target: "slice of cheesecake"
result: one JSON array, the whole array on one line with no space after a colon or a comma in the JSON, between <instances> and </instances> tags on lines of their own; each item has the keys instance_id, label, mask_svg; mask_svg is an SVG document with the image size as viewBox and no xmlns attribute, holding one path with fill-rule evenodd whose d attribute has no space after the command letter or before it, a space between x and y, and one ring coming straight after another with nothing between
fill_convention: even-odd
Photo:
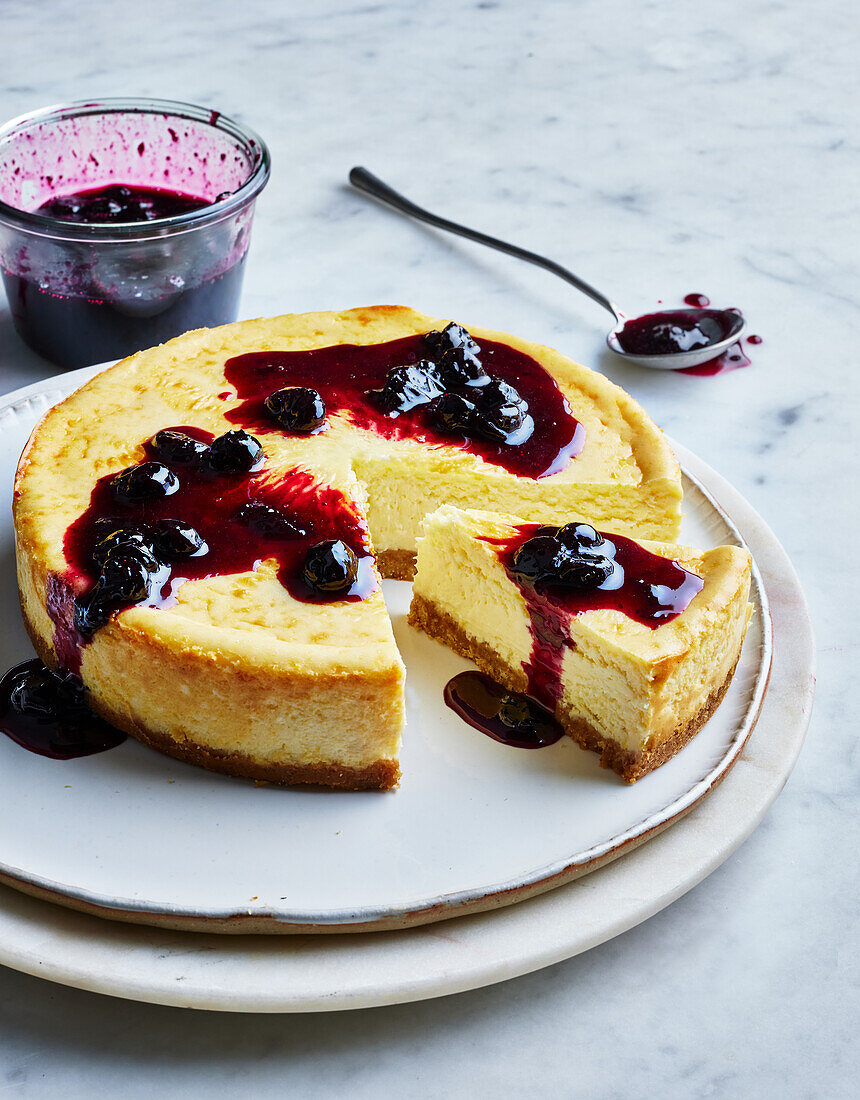
<instances>
[{"instance_id":1,"label":"slice of cheesecake","mask_svg":"<svg viewBox=\"0 0 860 1100\"><path fill-rule=\"evenodd\" d=\"M561 528L540 527L509 516L444 507L427 517L420 541L409 622L466 657L509 690L530 693L553 712L565 730L580 746L601 753L601 763L631 783L668 760L693 738L717 707L731 682L751 613L749 598L751 559L747 550L727 545L704 551L653 542L638 542L574 521Z\"/></svg>"}]
</instances>

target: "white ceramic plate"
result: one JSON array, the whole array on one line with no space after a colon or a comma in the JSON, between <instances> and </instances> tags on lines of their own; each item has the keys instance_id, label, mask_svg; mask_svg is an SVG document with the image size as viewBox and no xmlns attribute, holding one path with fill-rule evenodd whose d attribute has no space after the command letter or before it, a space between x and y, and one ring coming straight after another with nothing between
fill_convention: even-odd
<instances>
[{"instance_id":1,"label":"white ceramic plate","mask_svg":"<svg viewBox=\"0 0 860 1100\"><path fill-rule=\"evenodd\" d=\"M75 907L142 923L230 931L361 930L414 924L507 904L591 870L650 837L691 809L726 773L737 758L760 710L770 663L770 625L763 588L757 575L753 595L756 611L733 684L715 716L684 752L631 788L598 766L597 758L566 741L540 751L513 750L493 742L459 720L442 702L443 684L468 663L406 625L409 585L386 581L385 592L408 673L408 718L402 757L403 780L398 793L337 793L264 787L211 774L156 754L131 740L111 752L72 761L55 761L31 754L0 736L0 877L4 882ZM17 392L0 409L0 468L8 490L20 450L42 411L94 372L92 368ZM5 565L0 582L0 607L9 626L0 644L0 659L6 667L31 654L18 620L11 524L7 514L0 521L0 549ZM735 526L702 489L688 478L683 542L703 546L741 540Z\"/></svg>"},{"instance_id":2,"label":"white ceramic plate","mask_svg":"<svg viewBox=\"0 0 860 1100\"><path fill-rule=\"evenodd\" d=\"M105 921L0 887L0 963L30 974L88 990L155 1003L214 1010L256 1012L328 1011L401 1003L464 991L525 974L589 949L651 917L715 870L753 831L783 787L799 754L811 710L814 682L814 643L804 597L787 556L760 517L728 483L682 447L677 449L682 460L729 511L757 559L769 597L776 641L770 684L755 731L725 781L681 821L637 849L574 882L514 906L408 930L361 935L297 936L229 936L191 933Z\"/></svg>"}]
</instances>

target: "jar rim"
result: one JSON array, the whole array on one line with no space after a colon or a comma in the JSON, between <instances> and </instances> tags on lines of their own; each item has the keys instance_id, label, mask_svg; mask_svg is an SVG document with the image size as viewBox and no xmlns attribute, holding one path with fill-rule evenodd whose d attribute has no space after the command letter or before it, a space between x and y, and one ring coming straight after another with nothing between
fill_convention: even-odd
<instances>
[{"instance_id":1,"label":"jar rim","mask_svg":"<svg viewBox=\"0 0 860 1100\"><path fill-rule=\"evenodd\" d=\"M96 114L159 114L203 123L225 132L240 142L251 161L251 170L247 180L235 191L198 209L148 222L120 222L100 224L70 222L33 211L25 211L0 200L0 221L19 229L26 229L39 235L63 239L85 239L97 241L140 239L172 235L229 218L250 203L266 185L270 174L271 160L268 146L255 131L216 110L180 101L140 97L108 97L101 99L79 100L53 105L20 115L0 127L0 143L38 123Z\"/></svg>"}]
</instances>

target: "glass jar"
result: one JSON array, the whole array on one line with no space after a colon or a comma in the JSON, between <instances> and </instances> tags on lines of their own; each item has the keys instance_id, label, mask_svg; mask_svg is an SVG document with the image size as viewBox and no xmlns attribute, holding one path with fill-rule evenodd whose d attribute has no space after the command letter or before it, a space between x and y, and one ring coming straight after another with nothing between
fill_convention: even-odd
<instances>
[{"instance_id":1,"label":"glass jar","mask_svg":"<svg viewBox=\"0 0 860 1100\"><path fill-rule=\"evenodd\" d=\"M269 179L269 151L258 135L217 112L187 104L161 100L113 98L51 107L17 118L0 129L0 267L16 330L37 353L66 369L120 358L191 329L235 321L256 198ZM193 210L149 221L71 222L38 210L48 202L115 185L204 201Z\"/></svg>"}]
</instances>

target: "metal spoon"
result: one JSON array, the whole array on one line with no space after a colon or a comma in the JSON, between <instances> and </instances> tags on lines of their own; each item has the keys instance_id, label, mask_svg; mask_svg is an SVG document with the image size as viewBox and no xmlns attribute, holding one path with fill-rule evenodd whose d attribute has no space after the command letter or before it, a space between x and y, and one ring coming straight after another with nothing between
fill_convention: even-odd
<instances>
[{"instance_id":1,"label":"metal spoon","mask_svg":"<svg viewBox=\"0 0 860 1100\"><path fill-rule=\"evenodd\" d=\"M437 227L539 266L562 278L612 314L616 323L606 338L607 344L612 351L626 360L656 369L678 370L716 359L741 338L745 330L745 322L742 315L732 310L719 311L709 309L689 308L667 312L666 317L682 315L685 321L689 318L690 328L706 318L718 319L725 334L721 339L693 349L661 354L635 354L624 350L619 341L619 335L627 321L615 303L591 285L554 261L527 250L435 215L409 201L363 167L352 167L348 177L354 187L401 212ZM657 324L662 314L651 314Z\"/></svg>"}]
</instances>

